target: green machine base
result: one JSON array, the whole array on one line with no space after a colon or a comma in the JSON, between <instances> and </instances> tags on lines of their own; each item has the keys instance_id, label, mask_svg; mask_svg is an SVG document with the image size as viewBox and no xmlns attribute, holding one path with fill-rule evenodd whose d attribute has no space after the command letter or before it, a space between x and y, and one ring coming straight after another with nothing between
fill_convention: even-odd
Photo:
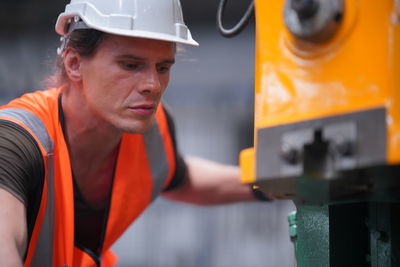
<instances>
[{"instance_id":1,"label":"green machine base","mask_svg":"<svg viewBox=\"0 0 400 267\"><path fill-rule=\"evenodd\" d=\"M307 177L299 177L296 181L297 193L295 201L297 211L289 214L289 232L295 248L297 267L400 267L400 168L396 166L383 166L361 171L349 172L340 179L330 180L323 180Z\"/></svg>"},{"instance_id":2,"label":"green machine base","mask_svg":"<svg viewBox=\"0 0 400 267\"><path fill-rule=\"evenodd\" d=\"M400 203L393 203L362 202L356 203L318 206L304 205L297 205L297 212L289 214L290 230L291 238L295 246L297 265L301 267L353 267L357 266L368 267L395 267L400 266Z\"/></svg>"}]
</instances>

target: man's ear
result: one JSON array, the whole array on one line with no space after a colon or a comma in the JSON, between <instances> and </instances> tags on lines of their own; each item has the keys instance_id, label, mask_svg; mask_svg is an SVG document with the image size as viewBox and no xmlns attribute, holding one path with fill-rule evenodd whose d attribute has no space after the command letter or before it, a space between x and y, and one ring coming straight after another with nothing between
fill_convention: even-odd
<instances>
[{"instance_id":1,"label":"man's ear","mask_svg":"<svg viewBox=\"0 0 400 267\"><path fill-rule=\"evenodd\" d=\"M81 68L81 58L79 54L75 50L71 48L67 48L64 54L64 65L65 71L70 81L75 82L81 82L82 77Z\"/></svg>"}]
</instances>

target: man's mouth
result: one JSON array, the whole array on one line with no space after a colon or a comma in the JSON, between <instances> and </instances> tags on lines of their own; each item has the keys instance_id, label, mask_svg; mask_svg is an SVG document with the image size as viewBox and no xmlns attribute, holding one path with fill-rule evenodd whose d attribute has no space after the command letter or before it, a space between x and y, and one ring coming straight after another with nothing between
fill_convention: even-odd
<instances>
[{"instance_id":1,"label":"man's mouth","mask_svg":"<svg viewBox=\"0 0 400 267\"><path fill-rule=\"evenodd\" d=\"M130 110L136 114L138 115L145 116L149 116L154 114L156 107L156 105L154 104L140 104L142 105L137 105L129 107L129 111Z\"/></svg>"}]
</instances>

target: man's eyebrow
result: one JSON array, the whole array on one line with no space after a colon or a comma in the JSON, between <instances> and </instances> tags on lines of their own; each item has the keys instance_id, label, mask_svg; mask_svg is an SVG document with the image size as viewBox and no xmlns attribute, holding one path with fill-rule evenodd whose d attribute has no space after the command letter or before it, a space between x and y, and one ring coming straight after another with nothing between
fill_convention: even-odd
<instances>
[{"instance_id":1,"label":"man's eyebrow","mask_svg":"<svg viewBox=\"0 0 400 267\"><path fill-rule=\"evenodd\" d=\"M175 60L173 59L166 59L164 60L160 63L169 64L173 65L175 62Z\"/></svg>"},{"instance_id":2,"label":"man's eyebrow","mask_svg":"<svg viewBox=\"0 0 400 267\"><path fill-rule=\"evenodd\" d=\"M145 61L148 60L144 57L137 56L132 54L121 54L123 55L118 55L117 58L124 59L129 59L141 61ZM171 64L171 65L175 63L175 59L171 58L172 59L167 58L160 61L162 62L159 63L167 64Z\"/></svg>"}]
</instances>

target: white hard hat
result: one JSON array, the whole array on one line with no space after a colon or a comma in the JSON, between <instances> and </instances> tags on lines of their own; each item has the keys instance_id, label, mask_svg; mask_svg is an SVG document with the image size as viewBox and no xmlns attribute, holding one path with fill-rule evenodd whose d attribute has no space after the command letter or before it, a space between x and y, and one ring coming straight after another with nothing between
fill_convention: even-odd
<instances>
[{"instance_id":1,"label":"white hard hat","mask_svg":"<svg viewBox=\"0 0 400 267\"><path fill-rule=\"evenodd\" d=\"M126 36L156 39L197 46L198 44L192 37L190 31L184 23L181 7L179 0L71 0L71 3L67 5L65 11L59 15L56 25L56 32L61 35L65 35L71 32L70 25L73 22L81 19L87 27L108 33Z\"/></svg>"}]
</instances>

